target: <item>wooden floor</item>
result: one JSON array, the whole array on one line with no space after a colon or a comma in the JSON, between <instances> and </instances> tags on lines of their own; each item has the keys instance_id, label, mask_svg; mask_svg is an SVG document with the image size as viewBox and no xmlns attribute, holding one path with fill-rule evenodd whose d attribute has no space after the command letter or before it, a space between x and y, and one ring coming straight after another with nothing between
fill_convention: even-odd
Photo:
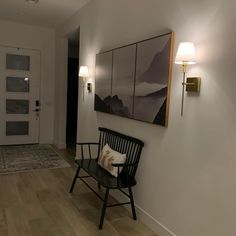
<instances>
[{"instance_id":1,"label":"wooden floor","mask_svg":"<svg viewBox=\"0 0 236 236\"><path fill-rule=\"evenodd\" d=\"M68 193L69 188L74 174L74 167L72 168L66 168L50 170L45 170L5 175L0 175L0 235L3 236L92 236L100 235L106 236L154 236L155 234L139 220L135 221L132 219L130 214L124 207L115 207L107 210L107 212L104 223L103 230L98 230L98 224L100 215L101 201L81 183L77 182L73 194ZM70 160L73 164L71 156L65 155L65 158ZM96 184L91 180L91 182L96 188Z\"/></svg>"}]
</instances>

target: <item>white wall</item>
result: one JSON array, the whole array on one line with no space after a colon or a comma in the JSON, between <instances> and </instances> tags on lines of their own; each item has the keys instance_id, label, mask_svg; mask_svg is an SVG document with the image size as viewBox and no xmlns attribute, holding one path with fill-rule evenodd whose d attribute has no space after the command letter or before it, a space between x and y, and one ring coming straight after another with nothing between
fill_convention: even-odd
<instances>
[{"instance_id":1,"label":"white wall","mask_svg":"<svg viewBox=\"0 0 236 236\"><path fill-rule=\"evenodd\" d=\"M236 150L236 95L235 91L236 85L236 50L235 46L236 29L234 25L236 18L235 12L236 2L232 0L225 1L221 0L166 0L135 0L93 0L59 29L62 35L71 29L80 26L80 63L88 65L92 74L90 79L94 82L95 54L101 51L130 43L157 35L170 30L175 31L175 52L180 41L192 41L197 45L198 59L198 64L189 68L188 74L192 76L202 76L201 96L186 96L184 117L180 117L181 91L181 67L174 65L171 92L169 127L166 128L93 111L93 94L85 94L85 102L79 101L78 140L93 140L97 135L97 125L107 127L134 136L143 140L145 144L137 176L138 184L135 188L135 196L136 204L141 208L140 217L156 231L160 236L173 235L168 230L179 236L209 236L236 235L236 207L235 203L236 195L236 160L235 156Z\"/></svg>"},{"instance_id":2,"label":"white wall","mask_svg":"<svg viewBox=\"0 0 236 236\"><path fill-rule=\"evenodd\" d=\"M55 108L54 131L54 143L57 147L62 149L66 148L66 125L67 103L67 74L68 52L68 41L65 37L60 34L56 32L55 45L55 66L56 64L55 71Z\"/></svg>"},{"instance_id":3,"label":"white wall","mask_svg":"<svg viewBox=\"0 0 236 236\"><path fill-rule=\"evenodd\" d=\"M0 45L6 46L27 48L28 49L38 49L41 53L41 88L40 99L41 103L40 124L40 143L53 143L53 139L54 105L54 71L55 73L54 56L55 51L54 47L55 39L54 30L47 28L39 27L16 23L5 21L0 21Z\"/></svg>"}]
</instances>

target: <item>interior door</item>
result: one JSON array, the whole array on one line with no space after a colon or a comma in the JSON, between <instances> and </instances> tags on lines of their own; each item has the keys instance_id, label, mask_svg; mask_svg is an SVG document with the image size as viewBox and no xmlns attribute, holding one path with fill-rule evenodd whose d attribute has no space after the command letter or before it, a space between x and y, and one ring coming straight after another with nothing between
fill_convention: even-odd
<instances>
[{"instance_id":1,"label":"interior door","mask_svg":"<svg viewBox=\"0 0 236 236\"><path fill-rule=\"evenodd\" d=\"M40 102L39 98L40 92L40 52L36 50L29 50L16 48L0 47L0 145L24 144L39 143L39 129L40 107Z\"/></svg>"}]
</instances>

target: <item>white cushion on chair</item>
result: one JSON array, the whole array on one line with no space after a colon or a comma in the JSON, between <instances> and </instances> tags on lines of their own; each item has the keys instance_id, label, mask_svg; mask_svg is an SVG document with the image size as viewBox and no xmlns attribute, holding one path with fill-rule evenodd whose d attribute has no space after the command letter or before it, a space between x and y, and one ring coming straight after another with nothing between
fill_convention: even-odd
<instances>
[{"instance_id":1,"label":"white cushion on chair","mask_svg":"<svg viewBox=\"0 0 236 236\"><path fill-rule=\"evenodd\" d=\"M103 148L99 155L98 164L112 175L116 177L118 176L118 167L115 167L111 165L113 164L121 164L125 163L126 159L126 154L122 154L110 148L110 147L107 143ZM119 168L119 169L121 173L122 167Z\"/></svg>"}]
</instances>

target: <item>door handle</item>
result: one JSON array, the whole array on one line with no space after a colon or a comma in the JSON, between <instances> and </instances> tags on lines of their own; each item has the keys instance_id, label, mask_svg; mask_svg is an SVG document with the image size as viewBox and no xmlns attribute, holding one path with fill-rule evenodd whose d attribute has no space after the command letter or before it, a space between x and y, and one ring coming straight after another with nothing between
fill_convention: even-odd
<instances>
[{"instance_id":1,"label":"door handle","mask_svg":"<svg viewBox=\"0 0 236 236\"><path fill-rule=\"evenodd\" d=\"M36 112L39 112L40 110L41 109L37 108L32 111Z\"/></svg>"}]
</instances>

